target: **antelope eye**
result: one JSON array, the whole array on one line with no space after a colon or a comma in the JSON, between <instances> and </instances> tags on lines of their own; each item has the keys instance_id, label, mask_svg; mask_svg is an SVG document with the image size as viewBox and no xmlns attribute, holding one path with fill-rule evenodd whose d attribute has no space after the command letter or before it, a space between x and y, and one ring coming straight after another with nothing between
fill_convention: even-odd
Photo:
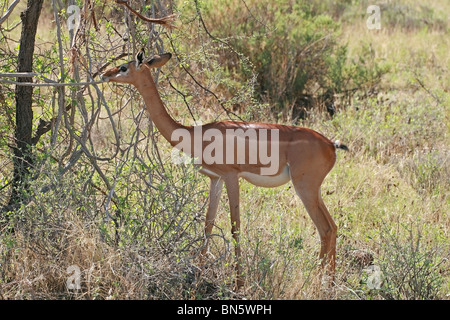
<instances>
[{"instance_id":1,"label":"antelope eye","mask_svg":"<svg viewBox=\"0 0 450 320\"><path fill-rule=\"evenodd\" d=\"M123 66L120 66L120 71L122 72L126 72L127 71L127 67Z\"/></svg>"}]
</instances>

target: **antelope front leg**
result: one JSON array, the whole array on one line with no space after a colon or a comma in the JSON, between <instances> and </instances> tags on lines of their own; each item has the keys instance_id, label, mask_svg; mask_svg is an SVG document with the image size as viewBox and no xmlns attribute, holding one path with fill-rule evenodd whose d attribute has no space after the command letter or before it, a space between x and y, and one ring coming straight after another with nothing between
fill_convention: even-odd
<instances>
[{"instance_id":1,"label":"antelope front leg","mask_svg":"<svg viewBox=\"0 0 450 320\"><path fill-rule=\"evenodd\" d=\"M239 198L239 183L237 175L233 174L226 177L225 179L225 183L229 200L230 207L231 225L231 230L235 243L236 269L236 287L239 288L243 286L244 282L242 278L241 256L239 239L240 227L240 221Z\"/></svg>"},{"instance_id":2,"label":"antelope front leg","mask_svg":"<svg viewBox=\"0 0 450 320\"><path fill-rule=\"evenodd\" d=\"M220 201L220 197L222 189L223 184L223 180L221 178L211 177L210 182L210 189L209 198L210 196L208 208L206 215L205 226L205 243L203 248L201 252L202 257L205 257L206 253L207 253L209 240L217 213L218 205Z\"/></svg>"}]
</instances>

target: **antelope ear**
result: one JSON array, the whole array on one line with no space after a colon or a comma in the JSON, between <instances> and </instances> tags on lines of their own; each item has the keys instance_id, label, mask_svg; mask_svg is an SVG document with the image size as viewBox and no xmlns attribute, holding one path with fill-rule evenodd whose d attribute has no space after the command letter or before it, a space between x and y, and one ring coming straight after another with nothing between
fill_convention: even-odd
<instances>
[{"instance_id":1,"label":"antelope ear","mask_svg":"<svg viewBox=\"0 0 450 320\"><path fill-rule=\"evenodd\" d=\"M164 54L154 56L150 59L147 61L147 65L152 68L158 68L164 65L165 64L171 59L172 55L171 53L162 53Z\"/></svg>"},{"instance_id":2,"label":"antelope ear","mask_svg":"<svg viewBox=\"0 0 450 320\"><path fill-rule=\"evenodd\" d=\"M144 51L142 48L141 51L136 54L136 69L139 70L144 60Z\"/></svg>"}]
</instances>

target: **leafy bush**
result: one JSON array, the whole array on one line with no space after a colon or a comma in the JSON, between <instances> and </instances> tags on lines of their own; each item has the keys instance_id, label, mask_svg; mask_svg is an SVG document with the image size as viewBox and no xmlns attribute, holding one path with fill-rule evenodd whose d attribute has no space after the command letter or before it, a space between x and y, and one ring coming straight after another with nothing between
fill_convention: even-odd
<instances>
[{"instance_id":1,"label":"leafy bush","mask_svg":"<svg viewBox=\"0 0 450 320\"><path fill-rule=\"evenodd\" d=\"M227 53L221 57L223 65L236 73L238 78L249 77L248 70L255 72L257 76L256 96L260 101L270 103L275 117L304 118L308 109L317 106L326 107L331 114L335 112L333 104L336 96L344 93L348 95L366 87L372 88L377 85L382 75L389 70L379 65L375 58L374 51L364 46L357 61L348 60L346 44L339 44L340 24L327 15L317 13L310 2L293 3L286 0L268 1L245 1L245 8L242 2L237 0L223 0L213 3L204 3L207 25L215 24L216 35L231 45L240 55ZM244 60L239 60L242 56L248 58L248 63Z\"/></svg>"}]
</instances>

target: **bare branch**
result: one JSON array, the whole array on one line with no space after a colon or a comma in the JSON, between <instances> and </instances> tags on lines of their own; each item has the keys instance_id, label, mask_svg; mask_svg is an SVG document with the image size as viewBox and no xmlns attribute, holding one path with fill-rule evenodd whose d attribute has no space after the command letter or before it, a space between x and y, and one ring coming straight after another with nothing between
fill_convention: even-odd
<instances>
[{"instance_id":1,"label":"bare branch","mask_svg":"<svg viewBox=\"0 0 450 320\"><path fill-rule=\"evenodd\" d=\"M101 83L104 83L104 81L91 81L87 82L71 83L56 83L58 82L52 83L42 83L24 82L20 82L8 80L0 80L1 83L11 84L19 86L25 86L46 87L52 87L73 86L82 86L93 85Z\"/></svg>"},{"instance_id":2,"label":"bare branch","mask_svg":"<svg viewBox=\"0 0 450 320\"><path fill-rule=\"evenodd\" d=\"M98 71L93 74L92 77L93 78L94 78L102 71L110 65L111 63L116 61L129 55L127 54L129 53L123 53L115 57L101 66Z\"/></svg>"},{"instance_id":3,"label":"bare branch","mask_svg":"<svg viewBox=\"0 0 450 320\"><path fill-rule=\"evenodd\" d=\"M127 1L125 0L116 0L115 3L123 5L127 8L135 15L141 19L147 22L163 25L169 29L176 28L178 28L172 24L175 20L176 20L177 16L176 14L169 15L165 17L157 19L149 18L144 16L133 9L129 6Z\"/></svg>"},{"instance_id":4,"label":"bare branch","mask_svg":"<svg viewBox=\"0 0 450 320\"><path fill-rule=\"evenodd\" d=\"M51 130L52 124L54 123L54 119L53 119L50 121L45 121L41 119L40 119L38 127L36 131L36 133L33 138L32 136L32 142L31 140L32 145L36 145L37 143L40 139L40 137L46 133Z\"/></svg>"},{"instance_id":5,"label":"bare branch","mask_svg":"<svg viewBox=\"0 0 450 320\"><path fill-rule=\"evenodd\" d=\"M23 77L31 77L40 76L40 74L32 72L17 72L13 73L0 73L0 77L12 77L16 78Z\"/></svg>"},{"instance_id":6,"label":"bare branch","mask_svg":"<svg viewBox=\"0 0 450 320\"><path fill-rule=\"evenodd\" d=\"M16 6L20 1L21 0L15 0L9 7L6 12L0 19L0 25L5 21L7 20L9 16L12 12Z\"/></svg>"}]
</instances>

